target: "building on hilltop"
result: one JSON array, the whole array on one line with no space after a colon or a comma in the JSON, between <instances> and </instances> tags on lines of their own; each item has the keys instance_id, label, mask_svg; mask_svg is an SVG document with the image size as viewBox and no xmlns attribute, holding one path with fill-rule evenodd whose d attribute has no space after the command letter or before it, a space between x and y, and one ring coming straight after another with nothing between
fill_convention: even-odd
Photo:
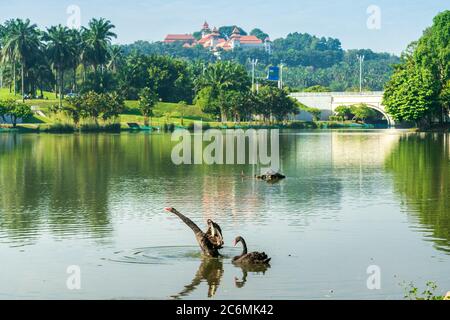
<instances>
[{"instance_id":1,"label":"building on hilltop","mask_svg":"<svg viewBox=\"0 0 450 320\"><path fill-rule=\"evenodd\" d=\"M221 50L228 51L238 48L245 49L259 49L264 50L270 54L272 50L270 38L267 37L264 41L253 35L248 35L244 36L240 34L240 30L236 25L234 28L232 34L229 38L226 38L221 35L216 27L211 30L208 23L206 21L201 28L201 38L197 41L192 34L171 34L167 35L163 42L166 43L182 42L184 48L189 48L198 45L200 45L207 49L217 52Z\"/></svg>"},{"instance_id":2,"label":"building on hilltop","mask_svg":"<svg viewBox=\"0 0 450 320\"><path fill-rule=\"evenodd\" d=\"M166 43L182 42L185 44L193 44L196 40L192 35L188 34L168 34L165 38L163 42Z\"/></svg>"}]
</instances>

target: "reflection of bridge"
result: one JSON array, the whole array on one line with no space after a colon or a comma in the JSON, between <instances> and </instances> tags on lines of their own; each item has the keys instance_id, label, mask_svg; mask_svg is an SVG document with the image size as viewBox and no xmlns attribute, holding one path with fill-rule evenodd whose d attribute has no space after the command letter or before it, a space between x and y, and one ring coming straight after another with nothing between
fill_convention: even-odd
<instances>
[{"instance_id":1,"label":"reflection of bridge","mask_svg":"<svg viewBox=\"0 0 450 320\"><path fill-rule=\"evenodd\" d=\"M385 108L382 103L383 92L364 92L360 93L350 92L327 92L319 93L299 92L297 93L292 93L291 96L300 102L309 107L319 108L322 111L321 120L328 120L329 116L333 115L336 107L343 105L348 106L359 104L364 104L373 109L374 109L383 114L389 125L394 125L393 119L386 113ZM306 112L302 111L298 118L301 120L311 120L311 116Z\"/></svg>"}]
</instances>

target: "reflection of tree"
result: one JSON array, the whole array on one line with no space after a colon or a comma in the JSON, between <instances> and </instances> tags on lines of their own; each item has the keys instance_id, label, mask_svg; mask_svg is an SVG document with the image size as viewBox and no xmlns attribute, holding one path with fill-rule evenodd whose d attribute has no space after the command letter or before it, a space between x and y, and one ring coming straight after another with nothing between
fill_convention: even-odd
<instances>
[{"instance_id":1,"label":"reflection of tree","mask_svg":"<svg viewBox=\"0 0 450 320\"><path fill-rule=\"evenodd\" d=\"M314 135L308 136L280 135L280 150L282 169L289 179L273 185L254 180L253 175L259 172L259 166L243 165L174 165L171 160L172 147L178 142L172 142L169 134L133 134L30 135L10 134L0 135L0 229L29 238L47 228L57 236L71 236L82 233L101 238L111 235L111 211L123 209L134 215L146 215L166 205L179 207L195 221L203 221L210 217L220 223L225 220L259 222L274 213L282 212L281 218L289 219L293 223L307 219L308 213L317 210L317 206L333 208L339 206L342 193L342 181L334 172L331 150L332 142L330 135ZM246 177L241 177L242 170Z\"/></svg>"},{"instance_id":2,"label":"reflection of tree","mask_svg":"<svg viewBox=\"0 0 450 320\"><path fill-rule=\"evenodd\" d=\"M435 134L411 135L402 138L397 148L386 161L386 167L394 173L396 191L401 195L412 214L417 215L419 222L433 231L433 239L438 249L450 253L450 188L449 184L450 178L450 164L449 160L450 150L450 144L449 135Z\"/></svg>"},{"instance_id":3,"label":"reflection of tree","mask_svg":"<svg viewBox=\"0 0 450 320\"><path fill-rule=\"evenodd\" d=\"M22 154L23 159L29 156L32 152L30 145L26 145L26 136L14 134L2 134L0 137L0 226L7 229L13 238L20 238L25 231L29 234L28 241L35 239L36 235L33 231L37 230L41 222L41 211L36 212L29 209L39 206L39 200L37 196L40 186L36 185L31 185L24 182L28 173L27 166L23 164L22 158L17 158L18 154ZM28 194L26 204L23 200L25 194Z\"/></svg>"},{"instance_id":4,"label":"reflection of tree","mask_svg":"<svg viewBox=\"0 0 450 320\"><path fill-rule=\"evenodd\" d=\"M95 135L81 137L77 136L54 136L14 135L18 142L14 147L0 154L0 183L2 194L0 205L2 227L15 233L29 239L33 234L37 234L40 226L44 223L56 233L66 234L71 229L84 232L88 231L101 234L109 231L103 227L110 225L107 211L108 177L114 169L110 165L115 161L107 161L121 151L113 144L106 144L101 142L101 136ZM100 160L98 154L107 159ZM22 222L16 223L19 218Z\"/></svg>"},{"instance_id":5,"label":"reflection of tree","mask_svg":"<svg viewBox=\"0 0 450 320\"><path fill-rule=\"evenodd\" d=\"M177 299L188 296L191 292L195 290L202 281L206 281L208 288L208 292L207 294L208 298L213 298L217 290L224 272L223 267L223 263L221 258L208 258L204 257L193 279L190 284L186 285L184 289L179 293L171 297Z\"/></svg>"}]
</instances>

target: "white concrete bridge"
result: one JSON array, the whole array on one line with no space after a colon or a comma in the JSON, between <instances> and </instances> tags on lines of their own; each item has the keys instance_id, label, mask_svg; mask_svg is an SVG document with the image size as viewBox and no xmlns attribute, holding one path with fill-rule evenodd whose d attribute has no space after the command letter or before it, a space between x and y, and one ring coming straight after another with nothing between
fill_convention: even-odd
<instances>
[{"instance_id":1,"label":"white concrete bridge","mask_svg":"<svg viewBox=\"0 0 450 320\"><path fill-rule=\"evenodd\" d=\"M319 108L322 111L321 120L328 120L330 116L334 114L336 107L344 105L346 106L350 106L358 104L364 104L371 108L376 110L381 113L388 123L389 127L395 124L394 120L386 113L384 105L382 104L383 92L379 92L329 92L317 93L303 92L291 93L290 96L296 99L303 104L309 107ZM302 111L297 118L300 120L311 120L312 118L310 114Z\"/></svg>"}]
</instances>

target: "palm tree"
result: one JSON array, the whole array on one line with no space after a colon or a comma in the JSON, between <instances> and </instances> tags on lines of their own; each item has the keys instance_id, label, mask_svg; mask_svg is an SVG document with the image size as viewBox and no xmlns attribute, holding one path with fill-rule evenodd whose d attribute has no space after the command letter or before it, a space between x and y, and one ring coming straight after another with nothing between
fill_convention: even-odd
<instances>
[{"instance_id":1,"label":"palm tree","mask_svg":"<svg viewBox=\"0 0 450 320\"><path fill-rule=\"evenodd\" d=\"M110 57L107 67L114 73L116 73L118 68L122 62L123 58L122 50L121 47L117 45L114 45L109 47L109 59Z\"/></svg>"},{"instance_id":2,"label":"palm tree","mask_svg":"<svg viewBox=\"0 0 450 320\"><path fill-rule=\"evenodd\" d=\"M110 31L116 27L109 21L103 18L97 19L93 18L89 23L87 28L83 27L82 32L84 44L85 44L84 53L86 59L93 67L95 73L99 72L98 71L98 66L103 67L107 62L109 58L109 53L108 49L111 43L112 39L117 37L116 33Z\"/></svg>"},{"instance_id":3,"label":"palm tree","mask_svg":"<svg viewBox=\"0 0 450 320\"><path fill-rule=\"evenodd\" d=\"M75 91L77 90L77 69L80 64L82 61L83 44L81 32L79 30L75 29L70 29L70 38L69 43L71 54L70 62L69 63L72 69L73 73L73 81L72 90Z\"/></svg>"},{"instance_id":4,"label":"palm tree","mask_svg":"<svg viewBox=\"0 0 450 320\"><path fill-rule=\"evenodd\" d=\"M11 47L5 48L5 44L9 35L10 35L12 29L14 25L15 20L8 20L2 28L2 38L1 49L0 57L3 69L6 64L10 63L12 69L13 75L13 82L12 80L14 96L15 94L16 96L16 63L14 54L13 47ZM10 87L10 93L11 91L11 85Z\"/></svg>"},{"instance_id":5,"label":"palm tree","mask_svg":"<svg viewBox=\"0 0 450 320\"><path fill-rule=\"evenodd\" d=\"M31 24L29 19L24 20L16 19L12 21L11 20L7 35L2 52L3 52L3 56L9 57L6 59L11 59L14 66L16 61L19 61L21 65L21 87L22 99L24 102L25 70L27 67L27 63L38 51L41 45L39 37L40 33L35 24ZM14 67L14 79L15 77L15 65Z\"/></svg>"},{"instance_id":6,"label":"palm tree","mask_svg":"<svg viewBox=\"0 0 450 320\"><path fill-rule=\"evenodd\" d=\"M0 24L0 62L3 60L2 57L2 52L3 42L6 35L6 29L4 26ZM3 63L0 63L0 85L0 89L3 88L3 69L4 71Z\"/></svg>"},{"instance_id":7,"label":"palm tree","mask_svg":"<svg viewBox=\"0 0 450 320\"><path fill-rule=\"evenodd\" d=\"M219 62L209 65L206 69L202 77L200 77L197 83L197 87L204 87L209 86L217 93L222 90L244 90L249 88L250 84L250 80L246 71L242 65L232 62L226 61L224 62Z\"/></svg>"},{"instance_id":8,"label":"palm tree","mask_svg":"<svg viewBox=\"0 0 450 320\"><path fill-rule=\"evenodd\" d=\"M71 31L67 27L63 27L61 24L57 26L53 26L47 29L47 32L44 34L43 39L47 44L47 53L49 58L52 63L53 67L57 73L57 79L59 90L59 106L62 107L62 101L64 81L64 72L68 67L71 60L73 56L72 47L69 45L71 40Z\"/></svg>"},{"instance_id":9,"label":"palm tree","mask_svg":"<svg viewBox=\"0 0 450 320\"><path fill-rule=\"evenodd\" d=\"M225 61L227 62L219 62L209 65L202 76L196 81L196 89L198 90L207 87L211 88L211 96L219 105L222 121L226 121L227 107L227 92L234 91L247 92L250 88L250 80L248 74L243 66L233 62Z\"/></svg>"},{"instance_id":10,"label":"palm tree","mask_svg":"<svg viewBox=\"0 0 450 320\"><path fill-rule=\"evenodd\" d=\"M34 77L34 84L35 84L33 92L40 91L40 96L44 97L44 88L53 86L55 82L55 77L51 67L51 63L50 63L48 58L45 53L45 51L41 51L43 52L37 57L35 63L34 61L33 66L30 70L30 72Z\"/></svg>"}]
</instances>

